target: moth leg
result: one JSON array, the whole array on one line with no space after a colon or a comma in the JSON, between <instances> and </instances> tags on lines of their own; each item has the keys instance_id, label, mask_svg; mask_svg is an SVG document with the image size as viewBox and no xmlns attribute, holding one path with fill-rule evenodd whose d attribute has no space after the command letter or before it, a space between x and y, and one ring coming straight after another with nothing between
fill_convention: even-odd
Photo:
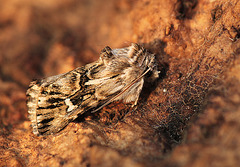
<instances>
[{"instance_id":1,"label":"moth leg","mask_svg":"<svg viewBox=\"0 0 240 167\"><path fill-rule=\"evenodd\" d=\"M136 106L138 101L139 97L137 97L134 103L133 105L132 103L132 107Z\"/></svg>"}]
</instances>

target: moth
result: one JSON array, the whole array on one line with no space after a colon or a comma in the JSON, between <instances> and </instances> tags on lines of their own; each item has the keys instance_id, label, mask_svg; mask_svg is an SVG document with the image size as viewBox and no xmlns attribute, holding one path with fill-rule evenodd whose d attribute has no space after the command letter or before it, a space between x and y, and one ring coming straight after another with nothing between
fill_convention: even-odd
<instances>
[{"instance_id":1,"label":"moth","mask_svg":"<svg viewBox=\"0 0 240 167\"><path fill-rule=\"evenodd\" d=\"M137 104L140 93L143 87L144 81L152 82L158 78L160 71L158 71L155 55L150 53L138 44L133 44L130 46L125 48L113 49L107 46L101 51L99 59L94 62L78 68L66 73L54 76L48 77L44 79L36 80L30 83L29 88L26 93L27 97L27 102L29 117L31 121L33 129L33 133L36 135L47 135L57 133L80 115L86 112L94 113L110 103L119 100L121 100L126 103L134 102L133 106Z\"/></svg>"}]
</instances>

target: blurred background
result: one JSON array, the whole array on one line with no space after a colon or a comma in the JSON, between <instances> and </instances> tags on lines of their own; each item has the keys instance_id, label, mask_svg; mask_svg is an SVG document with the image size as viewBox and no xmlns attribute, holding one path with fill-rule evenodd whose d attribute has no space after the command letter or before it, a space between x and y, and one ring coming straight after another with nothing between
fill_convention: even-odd
<instances>
[{"instance_id":1,"label":"blurred background","mask_svg":"<svg viewBox=\"0 0 240 167\"><path fill-rule=\"evenodd\" d=\"M238 166L240 161L240 142L239 138L240 130L240 57L240 14L240 0L234 0L118 0L0 0L0 166L132 166L167 166L172 167L201 166ZM161 72L159 80L143 90L136 108L132 108L120 102L111 104L102 109L94 119L89 118L85 121L71 123L62 131L57 134L44 137L38 137L33 135L28 118L25 93L29 84L32 80L67 72L75 68L97 60L100 52L105 47L118 48L129 46L133 41L142 44L151 52L155 53Z\"/></svg>"}]
</instances>

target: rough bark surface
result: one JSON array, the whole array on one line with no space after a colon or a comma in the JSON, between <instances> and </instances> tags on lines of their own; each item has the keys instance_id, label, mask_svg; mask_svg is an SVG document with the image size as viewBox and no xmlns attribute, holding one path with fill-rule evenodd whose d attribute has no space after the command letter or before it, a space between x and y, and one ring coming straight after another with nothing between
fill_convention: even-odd
<instances>
[{"instance_id":1,"label":"rough bark surface","mask_svg":"<svg viewBox=\"0 0 240 167\"><path fill-rule=\"evenodd\" d=\"M133 167L148 166L163 166L176 167L197 166L201 167L212 166L238 166L240 161L240 24L240 0L158 0L104 0L100 1L88 0L77 1L73 0L37 0L33 1L27 0L0 0L0 131L0 166L129 166ZM99 112L71 123L62 131L54 135L39 137L33 135L28 118L25 93L31 80L65 72L98 59L100 50L107 45L113 48L128 46L133 42L143 44L147 49L156 54L161 72L160 79L152 85L146 85L142 93L137 107L133 109L127 105L119 102L108 105Z\"/></svg>"}]
</instances>

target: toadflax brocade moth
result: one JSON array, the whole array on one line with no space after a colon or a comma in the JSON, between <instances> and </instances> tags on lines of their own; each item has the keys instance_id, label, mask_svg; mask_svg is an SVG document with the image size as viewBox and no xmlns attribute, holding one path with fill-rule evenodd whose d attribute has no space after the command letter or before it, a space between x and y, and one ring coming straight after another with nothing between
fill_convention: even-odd
<instances>
[{"instance_id":1,"label":"toadflax brocade moth","mask_svg":"<svg viewBox=\"0 0 240 167\"><path fill-rule=\"evenodd\" d=\"M157 65L154 54L151 54L138 44L133 44L127 48L112 49L108 46L103 49L98 60L94 62L78 68L66 73L31 82L26 94L27 94L27 102L29 117L32 123L33 131L34 135L47 135L55 133L61 130L80 115L86 112L95 112L114 101L121 100L126 103L132 102L136 105L145 80L151 82L157 79L160 72L157 69Z\"/></svg>"}]
</instances>

